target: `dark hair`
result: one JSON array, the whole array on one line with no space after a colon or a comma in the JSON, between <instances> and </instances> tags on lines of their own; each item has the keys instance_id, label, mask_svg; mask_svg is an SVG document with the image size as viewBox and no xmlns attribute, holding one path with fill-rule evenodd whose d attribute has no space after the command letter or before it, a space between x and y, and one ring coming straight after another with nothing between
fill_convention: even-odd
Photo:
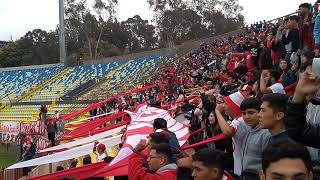
<instances>
[{"instance_id":1,"label":"dark hair","mask_svg":"<svg viewBox=\"0 0 320 180\"><path fill-rule=\"evenodd\" d=\"M270 107L276 112L286 112L286 107L288 98L287 95L278 93L270 93L272 94L267 94L263 95L262 99L260 100L263 102L268 102Z\"/></svg>"},{"instance_id":2,"label":"dark hair","mask_svg":"<svg viewBox=\"0 0 320 180\"><path fill-rule=\"evenodd\" d=\"M230 76L233 80L237 80L237 75L235 73L231 72L229 75L229 78Z\"/></svg>"},{"instance_id":3,"label":"dark hair","mask_svg":"<svg viewBox=\"0 0 320 180\"><path fill-rule=\"evenodd\" d=\"M59 180L76 180L76 178L72 177L63 177L61 178L57 179Z\"/></svg>"},{"instance_id":4,"label":"dark hair","mask_svg":"<svg viewBox=\"0 0 320 180\"><path fill-rule=\"evenodd\" d=\"M304 72L307 68L307 67L312 66L313 62L313 60L309 60L311 61L307 61L306 63L301 64L300 71L300 72Z\"/></svg>"},{"instance_id":5,"label":"dark hair","mask_svg":"<svg viewBox=\"0 0 320 180\"><path fill-rule=\"evenodd\" d=\"M149 135L151 139L150 141L154 142L155 144L168 143L169 143L169 139L161 132L156 132L154 133L153 133Z\"/></svg>"},{"instance_id":6,"label":"dark hair","mask_svg":"<svg viewBox=\"0 0 320 180\"><path fill-rule=\"evenodd\" d=\"M57 166L56 168L56 172L61 171L63 171L65 169L61 166Z\"/></svg>"},{"instance_id":7,"label":"dark hair","mask_svg":"<svg viewBox=\"0 0 320 180\"><path fill-rule=\"evenodd\" d=\"M176 180L193 180L192 174L192 170L190 168L178 167L177 171L177 175Z\"/></svg>"},{"instance_id":8,"label":"dark hair","mask_svg":"<svg viewBox=\"0 0 320 180\"><path fill-rule=\"evenodd\" d=\"M72 168L76 167L76 166L78 162L78 161L79 160L75 159L71 161L70 168Z\"/></svg>"},{"instance_id":9,"label":"dark hair","mask_svg":"<svg viewBox=\"0 0 320 180\"><path fill-rule=\"evenodd\" d=\"M289 17L289 20L293 20L297 22L301 21L300 20L300 17L296 15L293 15Z\"/></svg>"},{"instance_id":10,"label":"dark hair","mask_svg":"<svg viewBox=\"0 0 320 180\"><path fill-rule=\"evenodd\" d=\"M163 143L165 144L161 144L153 145L155 146L151 147L151 150L155 150L157 154L161 154L166 156L166 157L169 162L172 156L172 153L171 148L169 144L167 144Z\"/></svg>"},{"instance_id":11,"label":"dark hair","mask_svg":"<svg viewBox=\"0 0 320 180\"><path fill-rule=\"evenodd\" d=\"M154 120L153 127L155 129L167 129L167 121L165 119L161 118L157 118Z\"/></svg>"},{"instance_id":12,"label":"dark hair","mask_svg":"<svg viewBox=\"0 0 320 180\"><path fill-rule=\"evenodd\" d=\"M209 113L213 111L214 111L216 105L215 102L212 102L210 101L208 96L204 94L203 93L200 97L203 104L204 109Z\"/></svg>"},{"instance_id":13,"label":"dark hair","mask_svg":"<svg viewBox=\"0 0 320 180\"><path fill-rule=\"evenodd\" d=\"M306 167L309 172L312 171L311 159L310 154L307 148L300 144L295 143L286 141L282 141L275 144L270 145L263 151L262 156L262 166L264 173L268 167L269 167L271 163L276 162L282 159L288 158L293 159L301 159L304 163Z\"/></svg>"},{"instance_id":14,"label":"dark hair","mask_svg":"<svg viewBox=\"0 0 320 180\"><path fill-rule=\"evenodd\" d=\"M310 10L310 5L307 3L303 3L299 5L299 8L306 8Z\"/></svg>"},{"instance_id":15,"label":"dark hair","mask_svg":"<svg viewBox=\"0 0 320 180\"><path fill-rule=\"evenodd\" d=\"M91 156L90 155L86 155L83 159L83 165L87 165L92 163L91 158Z\"/></svg>"},{"instance_id":16,"label":"dark hair","mask_svg":"<svg viewBox=\"0 0 320 180\"><path fill-rule=\"evenodd\" d=\"M192 157L193 161L198 161L202 162L204 166L209 167L216 167L220 169L221 170L221 174L223 174L225 165L224 163L225 159L225 156L223 152L218 150L209 149L207 148L208 149L203 149L195 153Z\"/></svg>"},{"instance_id":17,"label":"dark hair","mask_svg":"<svg viewBox=\"0 0 320 180\"><path fill-rule=\"evenodd\" d=\"M241 111L244 111L248 109L256 109L258 111L260 110L261 102L259 99L252 97L247 99L246 99L241 103L240 107Z\"/></svg>"}]
</instances>

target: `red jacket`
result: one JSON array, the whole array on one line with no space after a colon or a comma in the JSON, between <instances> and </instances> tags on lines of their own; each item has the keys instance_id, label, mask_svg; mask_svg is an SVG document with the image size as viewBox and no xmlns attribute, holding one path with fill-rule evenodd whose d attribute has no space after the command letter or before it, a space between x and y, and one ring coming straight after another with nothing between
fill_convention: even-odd
<instances>
[{"instance_id":1,"label":"red jacket","mask_svg":"<svg viewBox=\"0 0 320 180\"><path fill-rule=\"evenodd\" d=\"M308 22L308 17L305 17L302 25L299 29L300 43L302 44L300 44L302 48L308 48L309 51L313 51L315 48L315 43L313 35L313 31L310 22Z\"/></svg>"},{"instance_id":2,"label":"red jacket","mask_svg":"<svg viewBox=\"0 0 320 180\"><path fill-rule=\"evenodd\" d=\"M273 43L274 43L274 39L270 39L267 43L267 46L270 50L271 48L271 57L273 64L278 64L280 60L281 56L280 52L276 50L272 49Z\"/></svg>"},{"instance_id":3,"label":"red jacket","mask_svg":"<svg viewBox=\"0 0 320 180\"><path fill-rule=\"evenodd\" d=\"M246 52L242 53L234 53L230 56L233 58L237 58L241 59L239 60L244 59L246 66L249 72L250 71L254 71L252 70L256 67L255 66L252 60L252 56L250 52Z\"/></svg>"},{"instance_id":4,"label":"red jacket","mask_svg":"<svg viewBox=\"0 0 320 180\"><path fill-rule=\"evenodd\" d=\"M131 180L175 180L176 178L176 170L169 170L158 173L153 173L155 174L149 173L143 168L142 161L142 159L145 159L144 156L137 154L131 157L129 161L128 172L128 179Z\"/></svg>"}]
</instances>

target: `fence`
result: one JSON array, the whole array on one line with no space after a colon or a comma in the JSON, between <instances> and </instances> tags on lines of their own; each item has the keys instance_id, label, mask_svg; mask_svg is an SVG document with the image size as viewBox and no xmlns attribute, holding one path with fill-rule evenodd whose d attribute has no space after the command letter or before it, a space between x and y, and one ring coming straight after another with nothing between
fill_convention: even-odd
<instances>
[{"instance_id":1,"label":"fence","mask_svg":"<svg viewBox=\"0 0 320 180\"><path fill-rule=\"evenodd\" d=\"M22 176L22 169L15 169L11 170L1 170L0 173L0 180L17 180L21 178Z\"/></svg>"}]
</instances>

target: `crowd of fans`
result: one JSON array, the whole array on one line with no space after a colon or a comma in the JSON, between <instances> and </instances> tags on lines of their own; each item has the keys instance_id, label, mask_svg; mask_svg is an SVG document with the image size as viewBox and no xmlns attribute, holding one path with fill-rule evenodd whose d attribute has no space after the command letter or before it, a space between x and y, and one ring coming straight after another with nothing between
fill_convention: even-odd
<instances>
[{"instance_id":1,"label":"crowd of fans","mask_svg":"<svg viewBox=\"0 0 320 180\"><path fill-rule=\"evenodd\" d=\"M129 164L129 179L206 179L219 180L231 176L235 179L253 180L258 179L312 179L318 177L319 159L319 125L320 120L318 115L320 82L319 55L320 43L319 39L320 15L316 14L318 6L305 3L299 6L298 15L292 15L275 23L264 22L247 29L242 33L236 36L218 40L210 44L202 44L200 48L189 56L181 58L178 63L167 66L150 79L149 83L153 82L167 84L152 91L147 91L143 95L149 104L158 107L169 110L174 117L181 115L190 120L190 126L191 136L188 143L196 143L223 133L227 138L223 140L211 142L196 148L194 153L181 151L170 143L174 137L165 130L161 132L163 137L168 137L160 141L154 141L154 134L150 135L149 143L141 141L135 149L136 156L131 157Z\"/></svg>"},{"instance_id":2,"label":"crowd of fans","mask_svg":"<svg viewBox=\"0 0 320 180\"><path fill-rule=\"evenodd\" d=\"M148 80L144 85L159 84L156 88L116 99L98 109L90 111L91 116L130 109L141 103L146 102L151 106L157 107L168 110L172 116L188 120L191 134L188 143L192 144L206 140L223 133L226 138L218 141L211 141L190 151L183 151L174 133L168 131L166 121L162 118L153 120L154 133L150 134L149 141L141 140L134 150L134 155L129 159L128 179L133 180L157 180L170 179L186 180L190 179L204 180L240 179L244 180L267 179L303 179L310 180L319 176L318 170L320 161L319 154L320 118L319 114L320 96L320 15L318 15L318 2L314 6L304 3L299 6L298 15L293 15L279 20L275 23L265 22L247 28L239 35L214 41L210 44L202 43L199 49L187 56L180 58L178 62L164 67L155 75ZM111 159L105 152L105 147L97 142L93 150L97 155L97 162L107 158L108 163Z\"/></svg>"}]
</instances>

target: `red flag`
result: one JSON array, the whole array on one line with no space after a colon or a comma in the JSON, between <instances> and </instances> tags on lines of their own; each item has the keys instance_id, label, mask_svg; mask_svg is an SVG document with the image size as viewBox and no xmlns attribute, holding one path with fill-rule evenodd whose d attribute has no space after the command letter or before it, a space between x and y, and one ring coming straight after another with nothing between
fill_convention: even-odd
<instances>
[{"instance_id":1,"label":"red flag","mask_svg":"<svg viewBox=\"0 0 320 180\"><path fill-rule=\"evenodd\" d=\"M119 176L128 173L128 157L133 154L133 148L138 144L141 139L147 139L150 133L153 133L153 120L157 118L164 118L167 122L167 126L169 130L175 133L179 141L179 144L182 145L186 142L189 137L189 130L187 126L183 124L178 122L170 116L166 110L156 108L152 107L148 107L145 103L141 105L133 112L127 112L131 117L131 121L130 125L128 125L125 137L126 139L124 144L122 148L112 162L106 167L100 171L95 175L102 176Z\"/></svg>"}]
</instances>

